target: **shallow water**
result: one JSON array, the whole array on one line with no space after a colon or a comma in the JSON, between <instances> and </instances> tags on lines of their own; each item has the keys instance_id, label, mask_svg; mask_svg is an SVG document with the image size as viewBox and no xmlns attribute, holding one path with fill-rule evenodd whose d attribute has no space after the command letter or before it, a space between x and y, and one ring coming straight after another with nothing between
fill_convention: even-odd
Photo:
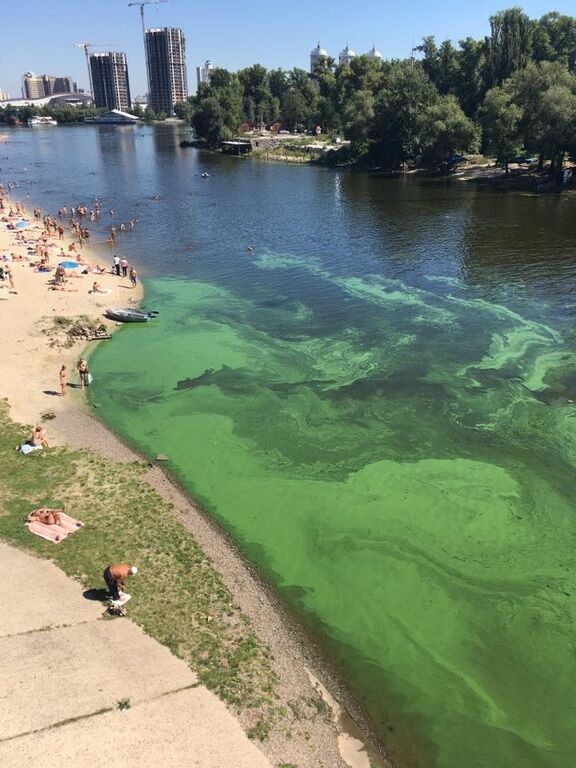
<instances>
[{"instance_id":1,"label":"shallow water","mask_svg":"<svg viewBox=\"0 0 576 768\"><path fill-rule=\"evenodd\" d=\"M168 454L172 471L275 583L351 686L400 766L562 768L575 763L576 739L573 728L575 519L573 497L576 372L573 335L576 219L571 199L507 196L449 185L260 164L182 151L173 130L103 131L89 127L35 136L20 131L7 159L10 174L40 202L59 198L57 206L98 196L119 215L142 217L136 231L119 240L119 247L146 270L147 305L162 312L157 321L124 329L92 358L98 414L148 455ZM67 173L54 178L54 159L62 155L65 141L71 160Z\"/></svg>"}]
</instances>

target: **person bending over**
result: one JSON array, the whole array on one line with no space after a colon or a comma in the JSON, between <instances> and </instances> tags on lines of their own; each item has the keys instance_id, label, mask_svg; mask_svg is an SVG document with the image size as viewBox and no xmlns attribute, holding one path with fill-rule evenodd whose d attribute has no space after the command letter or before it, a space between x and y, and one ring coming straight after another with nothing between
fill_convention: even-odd
<instances>
[{"instance_id":1,"label":"person bending over","mask_svg":"<svg viewBox=\"0 0 576 768\"><path fill-rule=\"evenodd\" d=\"M124 592L126 578L131 575L136 574L138 569L134 566L124 563L110 564L104 571L103 576L111 596L112 600L119 600L121 592Z\"/></svg>"}]
</instances>

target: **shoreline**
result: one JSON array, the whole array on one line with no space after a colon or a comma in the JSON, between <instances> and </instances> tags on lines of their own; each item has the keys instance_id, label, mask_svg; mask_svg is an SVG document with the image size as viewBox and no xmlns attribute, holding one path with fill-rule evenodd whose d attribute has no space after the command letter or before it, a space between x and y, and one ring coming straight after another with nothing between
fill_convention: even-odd
<instances>
[{"instance_id":1,"label":"shoreline","mask_svg":"<svg viewBox=\"0 0 576 768\"><path fill-rule=\"evenodd\" d=\"M286 753L287 747L318 755L318 759L303 765L329 765L335 768L366 768L386 764L381 745L353 699L333 673L301 625L289 612L276 591L243 556L235 543L163 468L151 464L142 479L174 507L174 517L197 541L230 591L235 602L248 617L258 638L270 648L279 680L280 702L289 704L292 698L321 693L331 715L306 724L311 733L299 739L303 744L297 745L295 735L275 733L259 747L273 760ZM111 272L97 276L103 288L112 293L105 295L87 293L94 275L69 278L69 289L62 292L46 290L49 273L39 274L31 269L27 260L19 260L11 263L16 293L9 293L7 285L0 293L0 322L14 330L5 347L5 363L0 394L9 401L11 418L20 423L36 423L43 412L51 411L55 416L47 424L49 439L74 448L89 449L118 463L142 462L142 455L124 442L90 411L89 404L74 391L62 398L58 392L58 367L64 362L75 380L74 361L82 355L89 357L93 350L76 343L69 347L49 346L39 326L43 318L52 315L68 318L80 315L100 315L105 307L128 295L132 304L140 304L145 296L142 286L133 291ZM0 253L10 252L24 256L27 246L16 244L15 231L7 231L3 222L0 228ZM30 220L29 234L39 236L43 229ZM112 336L119 324L102 320ZM95 254L89 245L82 254L88 261ZM66 239L61 244L66 248L71 239L66 231ZM342 713L336 698L344 701ZM7 198L4 216L12 199Z\"/></svg>"}]
</instances>

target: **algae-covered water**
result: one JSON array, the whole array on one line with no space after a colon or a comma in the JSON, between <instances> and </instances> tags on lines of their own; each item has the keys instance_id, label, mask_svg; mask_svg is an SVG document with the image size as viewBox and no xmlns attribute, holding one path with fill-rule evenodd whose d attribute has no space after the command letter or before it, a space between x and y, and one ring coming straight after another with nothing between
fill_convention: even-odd
<instances>
[{"instance_id":1,"label":"algae-covered water","mask_svg":"<svg viewBox=\"0 0 576 768\"><path fill-rule=\"evenodd\" d=\"M561 399L549 405L540 399L544 386L573 354L555 329L480 299L469 298L455 285L434 293L382 279L337 278L312 263L267 251L254 260L261 271L290 271L307 282L306 290L276 299L242 295L212 283L178 279L151 280L147 285L149 305L161 308L161 321L123 332L93 360L101 415L149 454L168 454L171 468L189 490L233 535L254 561L261 565L323 641L402 764L446 766L568 766L575 747L573 726L574 510L573 498L574 408ZM313 296L332 296L327 317Z\"/></svg>"},{"instance_id":2,"label":"algae-covered water","mask_svg":"<svg viewBox=\"0 0 576 768\"><path fill-rule=\"evenodd\" d=\"M251 163L180 150L174 129L124 131L74 129L31 137L22 133L4 164L39 203L60 205L97 197L126 219L138 214L140 225L117 244L146 276L146 305L161 312L156 322L124 328L92 357L93 399L103 420L151 457L163 452L182 484L226 528L279 589L354 692L398 765L422 768L569 768L576 764L574 624L576 417L575 261L576 223L573 198L505 196L462 186ZM54 174L54 159L66 154L70 167ZM124 304L129 293L119 288L113 299Z\"/></svg>"}]
</instances>

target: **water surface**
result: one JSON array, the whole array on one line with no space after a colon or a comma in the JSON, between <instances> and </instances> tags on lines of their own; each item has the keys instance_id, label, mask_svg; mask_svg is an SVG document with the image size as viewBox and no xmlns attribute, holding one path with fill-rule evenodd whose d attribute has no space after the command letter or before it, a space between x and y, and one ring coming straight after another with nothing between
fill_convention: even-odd
<instances>
[{"instance_id":1,"label":"water surface","mask_svg":"<svg viewBox=\"0 0 576 768\"><path fill-rule=\"evenodd\" d=\"M277 586L354 691L399 765L424 767L565 768L574 763L574 503L576 373L573 335L576 219L571 198L511 196L441 182L399 181L313 168L275 166L181 150L171 129L99 129L92 126L45 133L15 132L2 168L39 202L61 205L98 198L115 211L110 220L141 217L135 232L119 237L118 247L146 273L147 305L161 311L158 322L125 329L93 356L94 398L104 419L147 454L166 453L179 480L232 535ZM94 226L99 240L108 221Z\"/></svg>"}]
</instances>

